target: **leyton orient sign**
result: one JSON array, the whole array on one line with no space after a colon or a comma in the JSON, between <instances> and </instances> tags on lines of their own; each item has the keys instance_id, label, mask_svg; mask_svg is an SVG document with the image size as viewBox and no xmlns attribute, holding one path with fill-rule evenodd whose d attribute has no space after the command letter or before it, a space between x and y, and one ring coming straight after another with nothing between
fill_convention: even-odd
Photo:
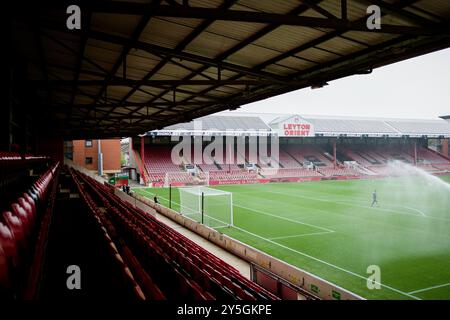
<instances>
[{"instance_id":1,"label":"leyton orient sign","mask_svg":"<svg viewBox=\"0 0 450 320\"><path fill-rule=\"evenodd\" d=\"M312 124L297 116L295 116L282 121L278 126L279 134L280 136L299 137L305 137L314 136L314 129Z\"/></svg>"}]
</instances>

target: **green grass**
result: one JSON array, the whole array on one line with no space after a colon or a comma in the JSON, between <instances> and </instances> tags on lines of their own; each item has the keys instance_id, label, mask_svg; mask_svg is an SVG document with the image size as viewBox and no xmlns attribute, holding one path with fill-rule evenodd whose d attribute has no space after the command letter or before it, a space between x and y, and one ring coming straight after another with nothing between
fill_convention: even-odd
<instances>
[{"instance_id":1,"label":"green grass","mask_svg":"<svg viewBox=\"0 0 450 320\"><path fill-rule=\"evenodd\" d=\"M221 186L216 188L233 193L235 228L221 228L220 231L289 263L369 299L450 299L450 189L420 177L371 180L332 181ZM381 289L368 290L367 285L367 268L370 264L381 267ZM156 191L163 205L168 205L168 189L146 189L133 189L138 193L151 198ZM376 188L380 207L371 208L371 193ZM178 210L179 195L177 189L172 189L173 209ZM450 177L442 177L444 181L450 182Z\"/></svg>"}]
</instances>

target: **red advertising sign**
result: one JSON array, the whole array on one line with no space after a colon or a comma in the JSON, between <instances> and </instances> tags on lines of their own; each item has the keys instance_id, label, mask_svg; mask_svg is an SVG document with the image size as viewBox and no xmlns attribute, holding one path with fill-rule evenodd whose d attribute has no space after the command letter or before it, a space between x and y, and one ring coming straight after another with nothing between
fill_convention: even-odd
<instances>
[{"instance_id":1,"label":"red advertising sign","mask_svg":"<svg viewBox=\"0 0 450 320\"><path fill-rule=\"evenodd\" d=\"M311 131L311 125L306 123L284 123L283 125L284 135L287 136L309 136Z\"/></svg>"}]
</instances>

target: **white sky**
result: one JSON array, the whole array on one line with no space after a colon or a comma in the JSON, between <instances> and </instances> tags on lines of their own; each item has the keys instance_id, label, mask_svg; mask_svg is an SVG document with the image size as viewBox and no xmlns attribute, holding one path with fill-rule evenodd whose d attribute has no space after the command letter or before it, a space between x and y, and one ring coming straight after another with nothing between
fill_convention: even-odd
<instances>
[{"instance_id":1,"label":"white sky","mask_svg":"<svg viewBox=\"0 0 450 320\"><path fill-rule=\"evenodd\" d=\"M373 70L372 74L353 76L329 82L328 86L314 90L307 88L246 105L236 110L236 112L277 113L293 113L311 115L332 115L407 118L414 118L427 119L450 114L450 48Z\"/></svg>"}]
</instances>

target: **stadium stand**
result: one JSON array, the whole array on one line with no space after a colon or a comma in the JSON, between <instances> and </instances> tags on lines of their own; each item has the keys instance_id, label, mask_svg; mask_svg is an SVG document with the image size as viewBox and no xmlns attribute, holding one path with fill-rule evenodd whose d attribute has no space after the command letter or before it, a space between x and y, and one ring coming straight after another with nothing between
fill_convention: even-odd
<instances>
[{"instance_id":1,"label":"stadium stand","mask_svg":"<svg viewBox=\"0 0 450 320\"><path fill-rule=\"evenodd\" d=\"M237 270L174 230L168 227L136 207L131 206L112 193L110 188L85 175L72 169L71 174L76 183L83 198L91 206L91 211L101 223L109 232L119 252L123 253L124 259L129 261L130 270L142 288L143 292L154 299L177 299L181 298L192 301L223 299L228 300L277 300L275 296L241 275Z\"/></svg>"},{"instance_id":2,"label":"stadium stand","mask_svg":"<svg viewBox=\"0 0 450 320\"><path fill-rule=\"evenodd\" d=\"M210 176L209 175L210 182L213 181L234 181L239 180L254 181L259 178L258 174L255 172L248 172L240 170L234 170L228 171L222 170L224 171L211 171L209 172Z\"/></svg>"},{"instance_id":3,"label":"stadium stand","mask_svg":"<svg viewBox=\"0 0 450 320\"><path fill-rule=\"evenodd\" d=\"M261 175L266 178L292 178L315 177L322 177L323 175L317 171L311 169L299 168L282 168L275 170L269 169L265 169L261 171Z\"/></svg>"},{"instance_id":4,"label":"stadium stand","mask_svg":"<svg viewBox=\"0 0 450 320\"><path fill-rule=\"evenodd\" d=\"M361 174L357 171L350 168L335 168L326 167L322 168L318 168L318 171L324 175L329 177L336 176L349 176L347 177L356 176L360 176Z\"/></svg>"},{"instance_id":5,"label":"stadium stand","mask_svg":"<svg viewBox=\"0 0 450 320\"><path fill-rule=\"evenodd\" d=\"M153 146L145 148L145 163L147 170L150 174L155 173L176 172L181 170L179 165L174 164L171 158L171 149L167 146Z\"/></svg>"},{"instance_id":6,"label":"stadium stand","mask_svg":"<svg viewBox=\"0 0 450 320\"><path fill-rule=\"evenodd\" d=\"M289 145L284 148L292 157L296 159L296 161L301 163L308 162L312 162L315 166L319 167L328 166L332 166L332 163L322 154L325 152L318 147L315 147L307 145L295 146L293 145Z\"/></svg>"},{"instance_id":7,"label":"stadium stand","mask_svg":"<svg viewBox=\"0 0 450 320\"><path fill-rule=\"evenodd\" d=\"M64 166L64 140L128 137L142 136L142 154L135 159L144 182L189 184L212 175L218 182L254 181L263 178L262 162L258 161L255 171L232 164L198 165L197 177L171 161L168 136L153 144L159 137L157 132L150 132L152 143L144 148L144 131L157 129L193 131L202 130L191 124L172 124L200 117L207 136L232 129L234 138L250 133L262 135L271 134L270 122L256 116L234 117L204 116L307 87L322 87L326 82L361 73L450 46L448 34L449 6L446 1L378 1L388 24L377 35L360 24L367 18L366 4L359 1L311 1L163 1L100 1L82 1L81 26L70 27L70 19L79 17L78 11L65 23L69 9L66 1L32 1L29 5L13 0L5 15L9 33L4 39L7 84L0 111L0 170L0 296L9 298L68 297L77 295L59 287L58 271L77 258L92 272L89 284L82 292L93 298L139 299L234 300L271 300L277 298L240 274L233 268L180 234L114 194L113 187L99 182L100 176L95 178ZM331 117L298 117L315 127L311 134L315 147L282 145L279 176L325 179L353 174L352 167L341 167L346 160L382 173L388 161L394 159L416 164L417 158L408 150L369 150L351 145L339 151L346 159L330 159L330 145L340 148L347 143L346 137L386 140L397 138L414 141L427 148L427 138L450 137L450 129L434 122L387 119L339 119ZM419 165L429 170L449 168L450 159L440 160L426 150L419 150ZM341 298L339 291L326 296L323 290L303 278L303 284L324 298ZM271 164L279 160L271 155ZM83 160L92 163L92 156Z\"/></svg>"}]
</instances>

